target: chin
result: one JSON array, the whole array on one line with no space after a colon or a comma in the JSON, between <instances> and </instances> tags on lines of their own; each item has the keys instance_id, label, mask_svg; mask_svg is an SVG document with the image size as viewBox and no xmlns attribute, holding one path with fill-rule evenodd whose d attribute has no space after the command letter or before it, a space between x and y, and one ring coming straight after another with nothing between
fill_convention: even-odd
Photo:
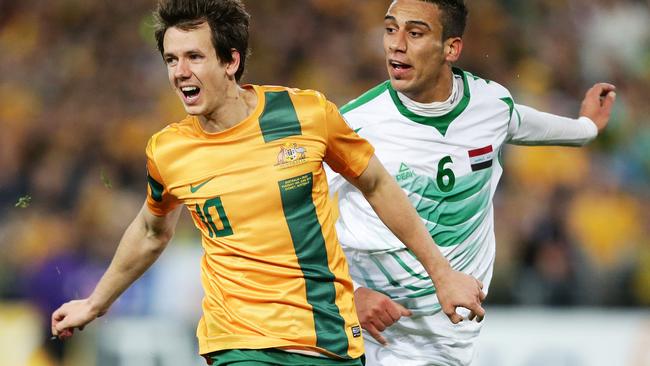
<instances>
[{"instance_id":1,"label":"chin","mask_svg":"<svg viewBox=\"0 0 650 366\"><path fill-rule=\"evenodd\" d=\"M409 87L409 83L405 80L399 80L391 77L390 82L393 89L399 92L403 93L408 92Z\"/></svg>"},{"instance_id":2,"label":"chin","mask_svg":"<svg viewBox=\"0 0 650 366\"><path fill-rule=\"evenodd\" d=\"M184 105L184 108L187 114L194 116L202 115L203 109L198 106L192 106Z\"/></svg>"}]
</instances>

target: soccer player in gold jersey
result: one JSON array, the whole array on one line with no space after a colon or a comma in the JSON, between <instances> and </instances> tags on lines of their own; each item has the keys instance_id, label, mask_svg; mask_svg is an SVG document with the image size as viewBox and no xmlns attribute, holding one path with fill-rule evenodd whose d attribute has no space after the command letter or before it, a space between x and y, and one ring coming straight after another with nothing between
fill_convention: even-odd
<instances>
[{"instance_id":1,"label":"soccer player in gold jersey","mask_svg":"<svg viewBox=\"0 0 650 366\"><path fill-rule=\"evenodd\" d=\"M52 314L52 333L62 339L106 312L119 295L155 261L172 236L183 204L187 208L201 236L205 253L201 265L201 278L204 290L203 315L198 326L199 351L213 365L362 365L363 341L353 299L353 288L345 258L337 239L323 161L358 187L386 224L419 258L435 283L441 303L451 310L462 305L483 316L481 283L472 277L452 270L437 248L401 189L374 156L374 148L350 129L334 105L317 91L239 84L248 50L248 16L240 0L161 0L155 13L157 21L156 40L167 67L170 84L182 102L189 116L153 135L146 148L148 189L146 202L124 234L110 266L88 298L65 303Z\"/></svg>"}]
</instances>

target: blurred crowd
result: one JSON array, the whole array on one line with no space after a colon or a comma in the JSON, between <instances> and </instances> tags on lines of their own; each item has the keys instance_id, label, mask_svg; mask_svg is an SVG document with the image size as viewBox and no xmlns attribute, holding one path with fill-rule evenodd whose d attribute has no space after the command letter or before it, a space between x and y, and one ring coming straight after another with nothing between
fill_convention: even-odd
<instances>
[{"instance_id":1,"label":"blurred crowd","mask_svg":"<svg viewBox=\"0 0 650 366\"><path fill-rule=\"evenodd\" d=\"M571 306L576 305L642 307L650 305L650 53L650 5L648 0L467 0L470 14L460 67L508 87L517 103L576 118L584 92L595 82L606 81L617 85L618 98L608 130L586 149L509 147L505 153L505 174L496 198L497 261L488 304ZM142 205L146 194L144 145L151 134L184 116L183 108L167 84L166 70L154 43L151 12L154 0L106 1L91 0L0 1L0 280L0 302L27 301L43 314L45 325L50 311L66 300L87 295L109 262L123 230ZM245 0L252 17L251 54L243 82L284 85L320 90L340 106L386 78L381 41L387 0ZM189 245L200 246L190 220L185 216L176 235Z\"/></svg>"}]
</instances>

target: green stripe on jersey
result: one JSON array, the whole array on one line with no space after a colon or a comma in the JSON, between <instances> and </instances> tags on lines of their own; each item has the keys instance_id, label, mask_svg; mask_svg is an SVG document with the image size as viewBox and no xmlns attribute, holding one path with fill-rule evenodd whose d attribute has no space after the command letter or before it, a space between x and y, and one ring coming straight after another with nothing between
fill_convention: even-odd
<instances>
[{"instance_id":1,"label":"green stripe on jersey","mask_svg":"<svg viewBox=\"0 0 650 366\"><path fill-rule=\"evenodd\" d=\"M248 365L261 366L281 365L288 366L302 366L306 365L315 366L363 366L362 358L343 360L338 360L326 357L310 356L288 352L276 349L231 349L211 353L206 356L212 361L212 366L224 366L231 365L244 366Z\"/></svg>"},{"instance_id":2,"label":"green stripe on jersey","mask_svg":"<svg viewBox=\"0 0 650 366\"><path fill-rule=\"evenodd\" d=\"M367 103L375 98L380 95L387 90L390 84L390 81L386 81L382 83L369 90L357 98L351 101L343 106L339 109L341 114L343 114L357 108L362 105Z\"/></svg>"},{"instance_id":3,"label":"green stripe on jersey","mask_svg":"<svg viewBox=\"0 0 650 366\"><path fill-rule=\"evenodd\" d=\"M297 258L305 279L307 301L313 308L313 314L317 340L316 345L337 355L348 358L348 340L345 330L345 322L341 315L338 307L335 303L336 295L334 284L335 277L329 268L325 241L312 198L313 177L312 173L303 175L278 182L285 218L288 225Z\"/></svg>"},{"instance_id":4,"label":"green stripe on jersey","mask_svg":"<svg viewBox=\"0 0 650 366\"><path fill-rule=\"evenodd\" d=\"M453 68L453 73L462 76L464 88L463 89L463 97L453 110L444 115L435 117L423 116L414 113L405 106L403 104L399 98L396 91L388 84L389 92L394 103L397 108L402 115L414 122L432 127L439 131L442 136L445 136L450 124L465 110L469 103L470 99L470 93L469 86L465 72L457 68Z\"/></svg>"},{"instance_id":5,"label":"green stripe on jersey","mask_svg":"<svg viewBox=\"0 0 650 366\"><path fill-rule=\"evenodd\" d=\"M453 190L449 192L442 192L435 181L431 177L416 175L409 179L398 182L400 186L408 192L409 199L420 216L426 220L426 225L437 245L445 247L459 244L469 237L480 224L482 219L486 216L490 200L490 183L493 169L489 168L466 176L458 177Z\"/></svg>"},{"instance_id":6,"label":"green stripe on jersey","mask_svg":"<svg viewBox=\"0 0 650 366\"><path fill-rule=\"evenodd\" d=\"M266 143L291 136L301 135L302 133L300 124L293 104L287 91L279 92L265 92L265 108L259 120L259 125Z\"/></svg>"},{"instance_id":7,"label":"green stripe on jersey","mask_svg":"<svg viewBox=\"0 0 650 366\"><path fill-rule=\"evenodd\" d=\"M157 202L161 202L162 200L163 185L162 184L158 182L148 174L147 175L147 179L149 186L151 190L151 195L153 199Z\"/></svg>"}]
</instances>

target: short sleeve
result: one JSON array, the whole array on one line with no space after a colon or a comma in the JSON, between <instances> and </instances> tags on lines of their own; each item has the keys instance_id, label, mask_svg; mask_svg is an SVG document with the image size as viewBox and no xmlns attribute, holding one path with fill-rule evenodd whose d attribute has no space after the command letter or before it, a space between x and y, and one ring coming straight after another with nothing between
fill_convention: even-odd
<instances>
[{"instance_id":1,"label":"short sleeve","mask_svg":"<svg viewBox=\"0 0 650 366\"><path fill-rule=\"evenodd\" d=\"M333 103L326 101L327 151L326 149L325 161L334 171L344 176L353 177L357 177L363 173L367 167L370 160L374 153L374 149L372 145L353 131Z\"/></svg>"},{"instance_id":2,"label":"short sleeve","mask_svg":"<svg viewBox=\"0 0 650 366\"><path fill-rule=\"evenodd\" d=\"M179 204L177 198L170 194L164 184L154 158L155 136L148 141L146 150L147 162L146 166L147 174L147 206L150 212L156 216L164 216L175 209Z\"/></svg>"}]
</instances>

